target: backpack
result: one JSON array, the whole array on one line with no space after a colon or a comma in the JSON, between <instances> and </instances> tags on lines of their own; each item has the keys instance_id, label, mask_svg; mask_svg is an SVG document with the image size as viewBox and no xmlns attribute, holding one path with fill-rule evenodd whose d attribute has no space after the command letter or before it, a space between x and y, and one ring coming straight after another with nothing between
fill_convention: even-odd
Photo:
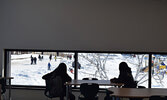
<instances>
[{"instance_id":1,"label":"backpack","mask_svg":"<svg viewBox=\"0 0 167 100\"><path fill-rule=\"evenodd\" d=\"M63 93L63 87L62 80L61 76L57 76L55 77L56 76L52 77L49 79L44 80L46 81L46 88L44 93L47 97L51 98L56 97L60 97Z\"/></svg>"}]
</instances>

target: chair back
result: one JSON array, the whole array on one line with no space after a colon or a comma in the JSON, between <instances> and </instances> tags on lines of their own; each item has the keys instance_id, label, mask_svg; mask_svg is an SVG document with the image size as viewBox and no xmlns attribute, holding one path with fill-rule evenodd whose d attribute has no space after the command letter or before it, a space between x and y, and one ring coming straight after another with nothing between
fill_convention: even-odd
<instances>
[{"instance_id":1,"label":"chair back","mask_svg":"<svg viewBox=\"0 0 167 100\"><path fill-rule=\"evenodd\" d=\"M138 88L147 88L144 86L138 86Z\"/></svg>"},{"instance_id":2,"label":"chair back","mask_svg":"<svg viewBox=\"0 0 167 100\"><path fill-rule=\"evenodd\" d=\"M3 77L1 80L0 78L1 90L1 94L4 94L6 92L5 83L5 79Z\"/></svg>"},{"instance_id":3,"label":"chair back","mask_svg":"<svg viewBox=\"0 0 167 100\"><path fill-rule=\"evenodd\" d=\"M59 97L63 95L63 89L62 80L61 76L58 76L48 79L45 80L46 84L45 93L44 91L45 96L49 97L50 98Z\"/></svg>"},{"instance_id":4,"label":"chair back","mask_svg":"<svg viewBox=\"0 0 167 100\"><path fill-rule=\"evenodd\" d=\"M151 100L167 100L167 97L165 96L158 96L154 95L156 96L152 96L148 99Z\"/></svg>"},{"instance_id":5,"label":"chair back","mask_svg":"<svg viewBox=\"0 0 167 100\"><path fill-rule=\"evenodd\" d=\"M99 80L96 78L84 78L81 80Z\"/></svg>"},{"instance_id":6,"label":"chair back","mask_svg":"<svg viewBox=\"0 0 167 100\"><path fill-rule=\"evenodd\" d=\"M82 83L80 87L80 91L83 96L84 96L85 100L95 100L95 98L99 90L99 85L95 83Z\"/></svg>"}]
</instances>

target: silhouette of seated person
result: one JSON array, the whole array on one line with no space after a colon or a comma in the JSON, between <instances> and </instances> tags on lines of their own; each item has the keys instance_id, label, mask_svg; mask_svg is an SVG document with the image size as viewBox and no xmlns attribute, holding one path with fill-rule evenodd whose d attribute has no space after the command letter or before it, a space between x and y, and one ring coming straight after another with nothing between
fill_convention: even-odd
<instances>
[{"instance_id":1,"label":"silhouette of seated person","mask_svg":"<svg viewBox=\"0 0 167 100\"><path fill-rule=\"evenodd\" d=\"M119 77L118 78L114 78L110 79L111 82L116 83L122 83L125 85L121 87L124 88L136 88L137 86L136 80L135 82L132 75L131 69L126 62L121 62L119 65ZM143 99L133 98L128 99L131 100L141 100ZM106 95L105 100L109 100L111 99L106 99L107 97ZM119 100L118 97L117 99Z\"/></svg>"},{"instance_id":2,"label":"silhouette of seated person","mask_svg":"<svg viewBox=\"0 0 167 100\"><path fill-rule=\"evenodd\" d=\"M110 79L111 82L118 83L124 83L124 86L122 87L127 88L136 88L136 84L137 85L133 78L131 70L131 68L129 68L128 64L125 62L121 62L119 65L119 71L120 73L118 78L114 78Z\"/></svg>"},{"instance_id":3,"label":"silhouette of seated person","mask_svg":"<svg viewBox=\"0 0 167 100\"><path fill-rule=\"evenodd\" d=\"M60 76L62 79L63 92L61 96L60 95L60 100L64 100L64 96L66 95L66 86L64 85L66 82L70 82L72 79L71 78L67 73L67 67L65 63L60 63L58 67L53 71L52 72L47 74L42 77L44 80L45 78L45 80L50 78L54 75L55 76ZM68 94L69 99L71 100L75 100L75 96L70 92Z\"/></svg>"}]
</instances>

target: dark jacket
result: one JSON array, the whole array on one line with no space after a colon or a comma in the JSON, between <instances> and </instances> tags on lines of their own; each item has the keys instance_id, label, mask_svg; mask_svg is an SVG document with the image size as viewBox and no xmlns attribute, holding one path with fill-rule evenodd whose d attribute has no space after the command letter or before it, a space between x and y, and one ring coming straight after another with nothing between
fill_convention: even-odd
<instances>
[{"instance_id":1,"label":"dark jacket","mask_svg":"<svg viewBox=\"0 0 167 100\"><path fill-rule=\"evenodd\" d=\"M119 68L120 73L118 78L111 79L112 82L120 83L124 83L124 86L122 87L129 88L136 88L136 83L133 78L131 70L131 68L129 68L127 64L125 62L121 62L123 63L120 63Z\"/></svg>"},{"instance_id":2,"label":"dark jacket","mask_svg":"<svg viewBox=\"0 0 167 100\"><path fill-rule=\"evenodd\" d=\"M68 82L72 80L71 78L67 73L67 68L65 64L63 63L61 63L55 70L43 76L42 79L46 79L44 80L49 79L54 76L56 77L57 76L61 76L62 80L63 89L63 93L66 93L66 86L64 85L67 81Z\"/></svg>"}]
</instances>

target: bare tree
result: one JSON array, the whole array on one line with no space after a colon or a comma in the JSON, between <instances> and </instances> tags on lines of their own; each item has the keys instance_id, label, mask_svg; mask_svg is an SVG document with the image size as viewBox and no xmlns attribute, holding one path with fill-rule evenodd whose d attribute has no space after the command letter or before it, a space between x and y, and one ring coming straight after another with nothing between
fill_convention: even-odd
<instances>
[{"instance_id":1,"label":"bare tree","mask_svg":"<svg viewBox=\"0 0 167 100\"><path fill-rule=\"evenodd\" d=\"M95 67L96 67L96 70L94 74L95 77L100 77L100 79L108 79L108 78L105 67L106 62L109 55L109 54L95 53L89 53L85 55L81 54L80 56L84 58L91 64Z\"/></svg>"},{"instance_id":2,"label":"bare tree","mask_svg":"<svg viewBox=\"0 0 167 100\"><path fill-rule=\"evenodd\" d=\"M137 66L136 67L136 72L134 78L136 80L139 82L140 81L142 81L142 83L146 81L144 80L148 75L148 73L142 73L142 70L145 66L147 69L148 65L149 64L143 64L145 63L149 63L144 61L144 57L146 57L146 55L144 54L138 55L132 54L134 55L129 57L131 58L127 59L126 59L128 63L133 64L131 65L135 65L133 67ZM136 60L136 62L133 61ZM149 78L145 79L148 80L148 79ZM145 65L144 67L142 66ZM132 58L133 56L133 60Z\"/></svg>"}]
</instances>

